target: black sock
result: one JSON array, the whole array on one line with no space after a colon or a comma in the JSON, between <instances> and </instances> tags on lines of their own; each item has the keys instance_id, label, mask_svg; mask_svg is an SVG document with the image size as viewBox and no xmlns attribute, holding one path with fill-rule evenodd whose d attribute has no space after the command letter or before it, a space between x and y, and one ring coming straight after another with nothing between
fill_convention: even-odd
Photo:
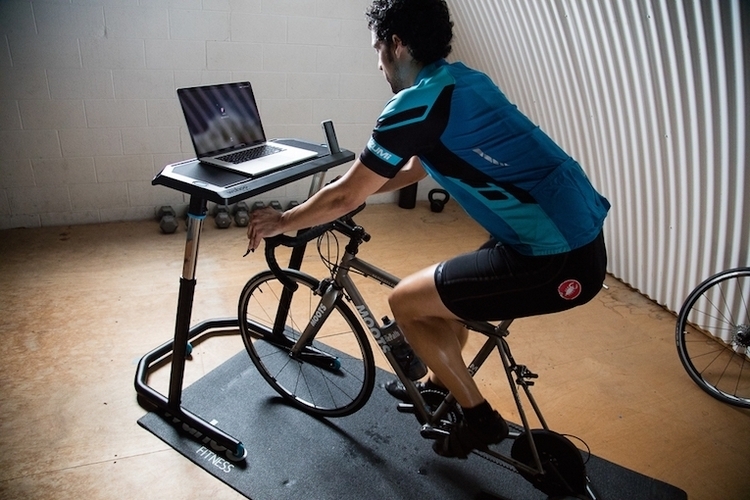
<instances>
[{"instance_id":1,"label":"black sock","mask_svg":"<svg viewBox=\"0 0 750 500\"><path fill-rule=\"evenodd\" d=\"M486 423L495 421L495 412L488 402L485 400L484 402L474 407L468 408L463 408L464 415L468 424L473 427L483 427Z\"/></svg>"}]
</instances>

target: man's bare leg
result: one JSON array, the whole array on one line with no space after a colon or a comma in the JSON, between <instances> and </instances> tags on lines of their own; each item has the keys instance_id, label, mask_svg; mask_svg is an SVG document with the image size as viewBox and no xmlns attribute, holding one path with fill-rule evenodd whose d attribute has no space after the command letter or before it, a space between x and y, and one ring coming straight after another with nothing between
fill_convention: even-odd
<instances>
[{"instance_id":1,"label":"man's bare leg","mask_svg":"<svg viewBox=\"0 0 750 500\"><path fill-rule=\"evenodd\" d=\"M448 388L461 406L465 408L475 407L485 401L464 362L461 352L467 338L468 334L457 318L442 302L435 286L434 277L435 265L407 277L394 289L389 301L394 316L399 326L417 355L422 359L433 372L433 381Z\"/></svg>"},{"instance_id":2,"label":"man's bare leg","mask_svg":"<svg viewBox=\"0 0 750 500\"><path fill-rule=\"evenodd\" d=\"M450 434L433 443L433 449L442 456L466 458L471 450L499 442L508 435L508 425L483 397L465 365L461 352L468 333L455 315L446 308L439 296L434 281L435 265L403 279L394 290L389 301L396 320L415 352L433 372L433 382L439 381L452 393L463 410L464 419L451 429Z\"/></svg>"},{"instance_id":3,"label":"man's bare leg","mask_svg":"<svg viewBox=\"0 0 750 500\"><path fill-rule=\"evenodd\" d=\"M460 323L457 322L455 323L458 327L456 331L456 336L461 347L462 352L468 340L468 330ZM445 388L445 385L433 371L429 373L428 380L437 386Z\"/></svg>"}]
</instances>

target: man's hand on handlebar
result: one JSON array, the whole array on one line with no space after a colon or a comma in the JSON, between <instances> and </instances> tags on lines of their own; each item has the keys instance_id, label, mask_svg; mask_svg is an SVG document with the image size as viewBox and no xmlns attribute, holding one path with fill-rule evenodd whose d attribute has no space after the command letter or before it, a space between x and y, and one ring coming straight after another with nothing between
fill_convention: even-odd
<instances>
[{"instance_id":1,"label":"man's hand on handlebar","mask_svg":"<svg viewBox=\"0 0 750 500\"><path fill-rule=\"evenodd\" d=\"M367 168L358 158L344 176L320 190L300 205L282 214L275 210L263 209L255 211L251 214L251 218L248 229L248 250L253 251L260 246L262 239L279 235L285 232L312 227L335 220L356 209L365 202L368 196L378 191L389 180Z\"/></svg>"},{"instance_id":2,"label":"man's hand on handlebar","mask_svg":"<svg viewBox=\"0 0 750 500\"><path fill-rule=\"evenodd\" d=\"M253 251L258 248L264 238L275 236L282 233L280 225L282 212L268 207L252 212L248 228L247 235L249 240L248 245L248 251Z\"/></svg>"},{"instance_id":3,"label":"man's hand on handlebar","mask_svg":"<svg viewBox=\"0 0 750 500\"><path fill-rule=\"evenodd\" d=\"M357 238L363 241L369 241L370 237L363 229L355 224L352 217L364 209L367 205L364 203L355 209L334 221L308 228L294 236L283 235L282 222L282 213L268 207L253 212L248 229L248 249L244 256L255 250L260 244L261 240L266 240L267 259L273 252L274 247L280 245L291 247L303 245L328 231L335 229L348 237Z\"/></svg>"}]
</instances>

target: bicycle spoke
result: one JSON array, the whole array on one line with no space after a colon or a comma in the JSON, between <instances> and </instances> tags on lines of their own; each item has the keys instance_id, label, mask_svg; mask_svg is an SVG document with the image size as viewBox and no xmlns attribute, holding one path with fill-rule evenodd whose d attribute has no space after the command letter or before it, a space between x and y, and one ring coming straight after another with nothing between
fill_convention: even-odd
<instances>
[{"instance_id":1,"label":"bicycle spoke","mask_svg":"<svg viewBox=\"0 0 750 500\"><path fill-rule=\"evenodd\" d=\"M316 337L296 354L291 355L291 348L297 341L319 307L321 297L316 293L318 281L300 273L290 272L300 286L293 294L284 293L283 285L269 273L262 273L248 282L241 296L240 312L247 320L240 323L243 339L251 359L269 384L283 397L303 410L323 416L342 416L354 412L365 403L374 385L374 362L369 342L354 313L342 303L336 302L317 327ZM283 331L271 335L271 331L277 324L279 304L287 296L291 301L285 304ZM252 330L258 330L265 340L253 340Z\"/></svg>"},{"instance_id":2,"label":"bicycle spoke","mask_svg":"<svg viewBox=\"0 0 750 500\"><path fill-rule=\"evenodd\" d=\"M706 280L691 293L682 309L678 318L676 337L680 358L687 372L700 387L719 400L742 407L750 407L750 305L747 300L750 296L750 268L728 270Z\"/></svg>"}]
</instances>

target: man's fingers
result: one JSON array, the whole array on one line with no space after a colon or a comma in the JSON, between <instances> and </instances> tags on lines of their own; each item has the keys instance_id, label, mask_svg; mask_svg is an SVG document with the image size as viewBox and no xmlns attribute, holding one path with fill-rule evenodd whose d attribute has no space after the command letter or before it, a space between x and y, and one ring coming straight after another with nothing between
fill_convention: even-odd
<instances>
[{"instance_id":1,"label":"man's fingers","mask_svg":"<svg viewBox=\"0 0 750 500\"><path fill-rule=\"evenodd\" d=\"M263 238L271 235L278 234L277 227L281 214L282 213L269 207L254 211L251 215L247 231L248 245L248 251L253 251L259 247Z\"/></svg>"}]
</instances>

